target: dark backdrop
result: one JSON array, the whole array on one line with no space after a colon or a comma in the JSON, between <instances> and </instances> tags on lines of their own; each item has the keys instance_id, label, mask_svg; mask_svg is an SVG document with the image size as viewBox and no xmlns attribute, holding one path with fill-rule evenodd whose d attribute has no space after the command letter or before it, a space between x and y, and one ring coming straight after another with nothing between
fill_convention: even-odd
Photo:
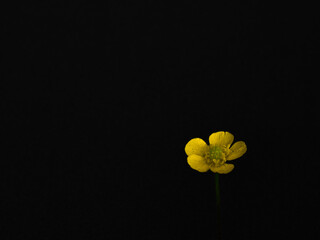
<instances>
[{"instance_id":1,"label":"dark backdrop","mask_svg":"<svg viewBox=\"0 0 320 240\"><path fill-rule=\"evenodd\" d=\"M188 166L184 149L186 143L197 136L208 142L209 135L216 131L230 131L235 137L235 141L244 140L249 149L243 157L234 161L235 169L229 174L220 176L223 231L223 239L266 239L299 237L314 239L319 235L319 185L315 122L317 107L313 81L317 80L319 19L312 6L283 6L257 1L229 1L207 5L196 1L186 1L180 4L146 1L97 4L85 1L68 4L24 3L5 9L2 31L5 42L2 46L3 56L1 70L1 129L4 149L1 160L1 229L2 239L186 239L215 239L216 234L214 174L210 172L199 173Z\"/></svg>"}]
</instances>

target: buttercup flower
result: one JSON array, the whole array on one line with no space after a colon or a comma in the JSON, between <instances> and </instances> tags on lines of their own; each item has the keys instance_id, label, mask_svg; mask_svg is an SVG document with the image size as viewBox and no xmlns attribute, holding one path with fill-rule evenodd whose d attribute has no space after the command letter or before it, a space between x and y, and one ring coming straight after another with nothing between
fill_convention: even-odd
<instances>
[{"instance_id":1,"label":"buttercup flower","mask_svg":"<svg viewBox=\"0 0 320 240\"><path fill-rule=\"evenodd\" d=\"M193 138L187 143L185 147L185 151L187 155L187 161L190 167L200 172L206 172L210 169L212 172L216 173L225 174L230 172L234 169L234 165L225 162L236 159L242 156L247 150L246 144L242 141L235 142L231 147L232 142L233 144L234 137L231 133L222 131L217 132L213 133L209 136L209 145L207 145L205 141L200 138Z\"/></svg>"}]
</instances>

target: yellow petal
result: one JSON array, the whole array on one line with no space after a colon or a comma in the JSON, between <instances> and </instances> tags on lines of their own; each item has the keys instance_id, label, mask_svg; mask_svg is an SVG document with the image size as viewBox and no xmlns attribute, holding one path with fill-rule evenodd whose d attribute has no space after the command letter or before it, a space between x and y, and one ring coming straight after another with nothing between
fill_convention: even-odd
<instances>
[{"instance_id":1,"label":"yellow petal","mask_svg":"<svg viewBox=\"0 0 320 240\"><path fill-rule=\"evenodd\" d=\"M219 167L211 167L210 170L215 173L226 174L230 172L234 169L234 165L232 164L225 164Z\"/></svg>"},{"instance_id":2,"label":"yellow petal","mask_svg":"<svg viewBox=\"0 0 320 240\"><path fill-rule=\"evenodd\" d=\"M235 143L234 143L230 149L230 151L226 158L228 160L232 160L236 159L240 157L247 151L247 147L245 143L243 141L239 141Z\"/></svg>"},{"instance_id":3,"label":"yellow petal","mask_svg":"<svg viewBox=\"0 0 320 240\"><path fill-rule=\"evenodd\" d=\"M200 172L205 172L209 170L209 166L206 163L204 158L198 155L193 154L193 155L188 156L187 161L191 168Z\"/></svg>"},{"instance_id":4,"label":"yellow petal","mask_svg":"<svg viewBox=\"0 0 320 240\"><path fill-rule=\"evenodd\" d=\"M186 144L185 149L186 154L189 156L193 154L199 155L200 156L204 156L208 148L208 146L205 141L200 138L193 138Z\"/></svg>"},{"instance_id":5,"label":"yellow petal","mask_svg":"<svg viewBox=\"0 0 320 240\"><path fill-rule=\"evenodd\" d=\"M211 134L209 137L209 143L212 145L225 146L229 148L232 143L234 139L234 137L231 133L222 131L218 132L216 132Z\"/></svg>"}]
</instances>

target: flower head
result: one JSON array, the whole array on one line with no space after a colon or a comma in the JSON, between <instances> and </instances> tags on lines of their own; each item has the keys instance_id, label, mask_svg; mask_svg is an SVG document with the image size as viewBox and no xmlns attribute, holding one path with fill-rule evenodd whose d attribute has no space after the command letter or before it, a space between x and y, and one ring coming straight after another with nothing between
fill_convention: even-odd
<instances>
[{"instance_id":1,"label":"flower head","mask_svg":"<svg viewBox=\"0 0 320 240\"><path fill-rule=\"evenodd\" d=\"M234 137L231 133L222 131L217 132L213 133L209 136L209 145L207 145L205 141L200 138L193 138L187 143L185 147L185 151L188 157L187 161L190 167L200 172L207 172L210 168L211 172L225 174L231 172L235 166L232 164L227 164L226 162L236 159L242 156L247 150L246 144L242 141L235 142L231 147L232 142L233 144Z\"/></svg>"}]
</instances>

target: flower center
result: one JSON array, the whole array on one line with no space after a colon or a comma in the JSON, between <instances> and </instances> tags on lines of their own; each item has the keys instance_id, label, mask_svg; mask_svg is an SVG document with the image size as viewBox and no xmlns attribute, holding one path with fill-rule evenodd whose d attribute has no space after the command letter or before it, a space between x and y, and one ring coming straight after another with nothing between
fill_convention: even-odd
<instances>
[{"instance_id":1,"label":"flower center","mask_svg":"<svg viewBox=\"0 0 320 240\"><path fill-rule=\"evenodd\" d=\"M205 159L206 161L209 166L218 167L222 165L226 162L225 154L226 152L226 148L214 145L210 145L208 150L205 155Z\"/></svg>"}]
</instances>

